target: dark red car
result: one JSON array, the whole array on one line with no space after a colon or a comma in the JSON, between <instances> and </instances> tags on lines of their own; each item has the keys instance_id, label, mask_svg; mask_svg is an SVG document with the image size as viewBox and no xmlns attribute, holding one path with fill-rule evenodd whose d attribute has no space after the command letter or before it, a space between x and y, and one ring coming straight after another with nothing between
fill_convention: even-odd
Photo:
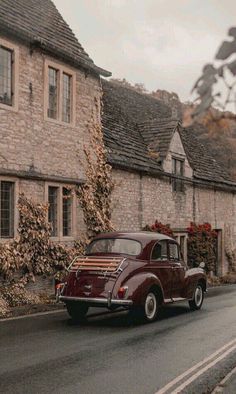
<instances>
[{"instance_id":1,"label":"dark red car","mask_svg":"<svg viewBox=\"0 0 236 394\"><path fill-rule=\"evenodd\" d=\"M73 319L79 320L84 318L90 306L106 307L113 310L119 307L130 309L131 313L141 315L148 321L153 321L157 317L160 305L182 300L188 300L191 309L201 309L206 289L206 276L202 267L189 269L182 257L178 243L173 239L165 235L152 232L137 232L133 233L121 232L111 233L101 234L92 240L87 249L85 256L75 258L69 268L69 273L66 281L58 286L57 295L59 300L65 302L68 312Z\"/></svg>"}]
</instances>

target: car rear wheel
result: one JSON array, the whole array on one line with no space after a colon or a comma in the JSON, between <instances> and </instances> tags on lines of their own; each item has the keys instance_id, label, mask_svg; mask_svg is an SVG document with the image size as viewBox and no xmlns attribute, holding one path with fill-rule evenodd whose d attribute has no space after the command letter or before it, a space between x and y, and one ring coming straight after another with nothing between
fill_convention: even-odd
<instances>
[{"instance_id":1,"label":"car rear wheel","mask_svg":"<svg viewBox=\"0 0 236 394\"><path fill-rule=\"evenodd\" d=\"M204 298L204 293L203 286L199 283L196 287L194 292L193 299L189 301L189 305L191 310L199 310L201 308Z\"/></svg>"},{"instance_id":2,"label":"car rear wheel","mask_svg":"<svg viewBox=\"0 0 236 394\"><path fill-rule=\"evenodd\" d=\"M147 322L151 322L155 320L157 316L158 310L158 300L157 296L155 292L149 292L146 297L143 310L144 317Z\"/></svg>"},{"instance_id":3,"label":"car rear wheel","mask_svg":"<svg viewBox=\"0 0 236 394\"><path fill-rule=\"evenodd\" d=\"M85 321L87 312L88 312L89 307L86 305L82 303L78 302L67 302L66 305L68 313L71 317L74 322L81 322Z\"/></svg>"}]
</instances>

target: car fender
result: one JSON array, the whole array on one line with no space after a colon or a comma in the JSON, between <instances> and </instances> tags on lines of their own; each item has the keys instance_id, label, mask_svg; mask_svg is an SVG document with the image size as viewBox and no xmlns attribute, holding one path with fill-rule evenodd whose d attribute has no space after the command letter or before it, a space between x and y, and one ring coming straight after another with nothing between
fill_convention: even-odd
<instances>
[{"instance_id":1,"label":"car fender","mask_svg":"<svg viewBox=\"0 0 236 394\"><path fill-rule=\"evenodd\" d=\"M123 285L128 287L128 298L132 300L134 305L143 305L145 301L146 296L149 290L154 286L159 289L161 296L163 302L164 295L162 286L160 281L158 277L151 273L140 273L133 276L126 281Z\"/></svg>"},{"instance_id":2,"label":"car fender","mask_svg":"<svg viewBox=\"0 0 236 394\"><path fill-rule=\"evenodd\" d=\"M187 271L186 280L185 290L183 295L185 298L192 299L196 287L198 283L202 283L204 291L205 293L207 290L207 280L206 275L203 269L196 267L198 268L192 268Z\"/></svg>"}]
</instances>

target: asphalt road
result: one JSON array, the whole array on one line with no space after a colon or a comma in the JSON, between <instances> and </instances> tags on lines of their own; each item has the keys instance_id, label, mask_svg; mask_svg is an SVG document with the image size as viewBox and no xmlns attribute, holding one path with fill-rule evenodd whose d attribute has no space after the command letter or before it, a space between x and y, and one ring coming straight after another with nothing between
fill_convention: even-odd
<instances>
[{"instance_id":1,"label":"asphalt road","mask_svg":"<svg viewBox=\"0 0 236 394\"><path fill-rule=\"evenodd\" d=\"M184 372L228 343L236 338L236 285L210 290L201 311L191 312L185 302L163 308L158 322L147 325L135 325L127 317L126 313L109 314L104 316L91 317L83 326L73 325L65 312L0 322L0 393L6 394L49 393L65 394L76 393L82 394L95 393L110 394L114 393L153 394ZM236 351L229 350L229 354L188 385L183 391L189 394L207 393L236 363ZM227 348L234 349L232 345ZM169 392L174 392L172 387Z\"/></svg>"}]
</instances>

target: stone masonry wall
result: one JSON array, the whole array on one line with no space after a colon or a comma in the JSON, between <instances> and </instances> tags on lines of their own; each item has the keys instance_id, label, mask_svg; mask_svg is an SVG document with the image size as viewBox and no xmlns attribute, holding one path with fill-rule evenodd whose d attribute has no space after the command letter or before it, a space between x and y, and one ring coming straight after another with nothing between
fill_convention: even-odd
<instances>
[{"instance_id":1,"label":"stone masonry wall","mask_svg":"<svg viewBox=\"0 0 236 394\"><path fill-rule=\"evenodd\" d=\"M101 94L100 83L99 79L67 65L64 65L76 73L76 117L75 126L60 123L56 121L46 120L44 117L44 84L45 60L52 60L59 64L63 64L49 57L36 50L31 55L28 47L15 42L19 49L19 107L18 111L13 111L9 108L4 109L0 107L0 116L1 120L0 127L0 169L16 171L36 172L41 174L80 179L84 177L83 163L84 159L83 154L83 145L88 142L88 124L91 118L92 111L95 109L94 102L95 97L100 99ZM32 94L30 91L30 86L32 86Z\"/></svg>"},{"instance_id":2,"label":"stone masonry wall","mask_svg":"<svg viewBox=\"0 0 236 394\"><path fill-rule=\"evenodd\" d=\"M10 106L0 107L0 179L15 181L15 204L19 193L23 192L27 197L32 198L35 203L43 203L47 201L46 190L47 186L46 179L58 177L65 179L64 185L69 187L71 183L66 179L80 180L85 178L84 170L85 166L85 161L83 149L85 145L89 144L89 123L93 113L100 122L100 113L94 101L100 101L101 93L100 78L86 73L82 70L74 68L42 53L39 49L30 54L30 48L26 46L2 37L10 43L19 48L19 72L18 111L13 110ZM51 61L68 69L76 74L76 94L75 121L73 125L45 118L45 88L44 84L45 78L45 61ZM85 232L82 210L75 201L73 214L75 235ZM39 181L28 179L27 175L31 176L37 173L43 179ZM17 232L17 209L15 219L15 235ZM26 173L26 178L18 177L22 172ZM7 171L11 175L4 175Z\"/></svg>"},{"instance_id":3,"label":"stone masonry wall","mask_svg":"<svg viewBox=\"0 0 236 394\"><path fill-rule=\"evenodd\" d=\"M113 207L112 220L114 225L117 230L139 230L147 224L152 224L156 219L166 224L168 223L173 229L186 229L191 221L199 223L209 222L216 229L222 231L222 267L219 268L223 273L227 272L228 266L225 250L226 244L236 250L236 194L199 187L194 187L191 185L185 185L185 193L177 193L172 191L172 186L168 179L160 179L146 176L140 177L139 175L116 169L113 172L113 177L116 184L113 194Z\"/></svg>"}]
</instances>

